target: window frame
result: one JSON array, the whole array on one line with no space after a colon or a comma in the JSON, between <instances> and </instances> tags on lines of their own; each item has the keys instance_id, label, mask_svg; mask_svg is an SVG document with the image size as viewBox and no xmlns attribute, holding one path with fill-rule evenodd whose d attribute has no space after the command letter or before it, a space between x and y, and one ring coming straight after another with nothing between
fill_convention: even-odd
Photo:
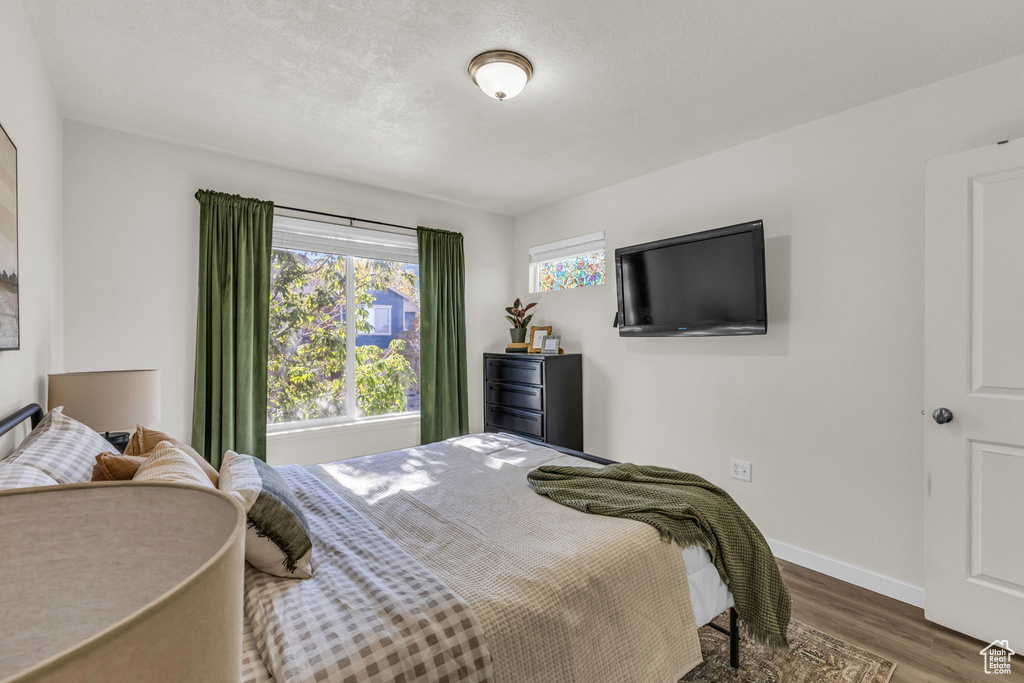
<instances>
[{"instance_id":1,"label":"window frame","mask_svg":"<svg viewBox=\"0 0 1024 683\"><path fill-rule=\"evenodd\" d=\"M542 294L607 285L607 250L604 230L553 242L537 245L529 249L529 290L531 294ZM604 263L605 279L602 284L549 290L543 290L540 286L540 265L551 262L562 260L591 253L597 251L604 251Z\"/></svg>"},{"instance_id":2,"label":"window frame","mask_svg":"<svg viewBox=\"0 0 1024 683\"><path fill-rule=\"evenodd\" d=\"M392 318L391 320L393 306L390 304L375 305L368 306L368 310L374 322L375 323L377 319L376 314L377 309L387 309L388 313L387 317L388 327L387 331L380 331L376 329L376 325L374 323L374 330L371 332L358 332L358 336L374 336L383 335L392 336Z\"/></svg>"},{"instance_id":3,"label":"window frame","mask_svg":"<svg viewBox=\"0 0 1024 683\"><path fill-rule=\"evenodd\" d=\"M346 335L345 396L346 415L287 422L265 423L268 435L346 425L367 425L384 421L420 421L420 409L371 416L357 416L358 400L356 393L355 374L357 337L362 336L356 329L356 316L348 315L351 308L349 302L355 302L355 262L358 258L394 261L398 263L418 264L418 252L414 259L388 258L384 255L367 255L348 253L339 253L327 242L318 250L315 245L305 246L287 246L276 239L278 231L277 224L279 218L287 219L286 225L293 225L297 222L315 226L329 235L331 226L348 229L352 228L407 237L399 232L387 229L369 228L325 220L315 220L275 211L273 250L300 250L315 253L330 253L344 258L346 271L345 286L345 300L343 310Z\"/></svg>"}]
</instances>

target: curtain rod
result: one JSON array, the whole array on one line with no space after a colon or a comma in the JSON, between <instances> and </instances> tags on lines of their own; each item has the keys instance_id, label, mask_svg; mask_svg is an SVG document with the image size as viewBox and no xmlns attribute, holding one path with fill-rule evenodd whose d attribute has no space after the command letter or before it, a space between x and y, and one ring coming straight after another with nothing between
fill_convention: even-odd
<instances>
[{"instance_id":1,"label":"curtain rod","mask_svg":"<svg viewBox=\"0 0 1024 683\"><path fill-rule=\"evenodd\" d=\"M391 223L336 214L318 211L303 209L275 204L275 208L285 210L324 216L351 221L356 221L407 230L416 231L417 228L400 225Z\"/></svg>"}]
</instances>

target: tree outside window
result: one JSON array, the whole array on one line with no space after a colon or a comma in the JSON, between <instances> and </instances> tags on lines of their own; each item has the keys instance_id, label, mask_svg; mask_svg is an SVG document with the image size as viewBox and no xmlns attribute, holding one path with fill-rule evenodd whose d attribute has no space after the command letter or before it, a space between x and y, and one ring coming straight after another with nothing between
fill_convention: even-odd
<instances>
[{"instance_id":1,"label":"tree outside window","mask_svg":"<svg viewBox=\"0 0 1024 683\"><path fill-rule=\"evenodd\" d=\"M372 259L322 252L274 248L272 258L268 376L268 424L339 418L358 418L419 411L419 298L417 265L381 259ZM389 316L387 329L378 318L386 311Z\"/></svg>"}]
</instances>

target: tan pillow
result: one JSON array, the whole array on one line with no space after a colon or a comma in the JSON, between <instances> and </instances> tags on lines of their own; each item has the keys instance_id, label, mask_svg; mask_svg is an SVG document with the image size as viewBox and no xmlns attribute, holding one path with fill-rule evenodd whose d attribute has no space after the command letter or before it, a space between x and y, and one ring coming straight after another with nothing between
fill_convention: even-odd
<instances>
[{"instance_id":1,"label":"tan pillow","mask_svg":"<svg viewBox=\"0 0 1024 683\"><path fill-rule=\"evenodd\" d=\"M142 462L133 478L133 481L148 481L171 482L191 484L207 488L215 488L210 482L209 478L192 457L169 441L161 441L156 447Z\"/></svg>"},{"instance_id":2,"label":"tan pillow","mask_svg":"<svg viewBox=\"0 0 1024 683\"><path fill-rule=\"evenodd\" d=\"M93 468L91 481L123 481L132 479L145 459L144 456L125 455L114 453L104 453L96 455L96 463Z\"/></svg>"},{"instance_id":3,"label":"tan pillow","mask_svg":"<svg viewBox=\"0 0 1024 683\"><path fill-rule=\"evenodd\" d=\"M210 479L215 488L219 484L219 475L216 469L189 445L157 430L138 425L123 454L146 457L160 442L167 441L193 458Z\"/></svg>"}]
</instances>

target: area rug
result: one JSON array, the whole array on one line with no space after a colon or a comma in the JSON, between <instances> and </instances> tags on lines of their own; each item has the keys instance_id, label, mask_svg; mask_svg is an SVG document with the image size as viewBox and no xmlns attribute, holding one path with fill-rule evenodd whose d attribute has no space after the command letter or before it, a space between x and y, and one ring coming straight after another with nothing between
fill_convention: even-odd
<instances>
[{"instance_id":1,"label":"area rug","mask_svg":"<svg viewBox=\"0 0 1024 683\"><path fill-rule=\"evenodd\" d=\"M829 635L793 619L788 627L788 638L792 647L789 652L775 652L744 637L741 641L740 654L740 667L737 671L729 665L729 637L709 627L702 627L699 632L704 662L681 680L689 682L726 683L888 683L896 667L896 663L871 652ZM723 626L728 627L726 615L722 615L715 621Z\"/></svg>"}]
</instances>

